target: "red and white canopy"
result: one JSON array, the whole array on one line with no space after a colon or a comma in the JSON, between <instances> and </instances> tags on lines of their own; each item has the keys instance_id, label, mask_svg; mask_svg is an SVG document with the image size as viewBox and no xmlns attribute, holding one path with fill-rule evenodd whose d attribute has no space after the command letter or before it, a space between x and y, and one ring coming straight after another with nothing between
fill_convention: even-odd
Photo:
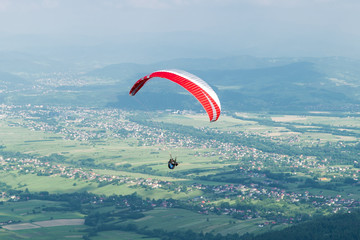
<instances>
[{"instance_id":1,"label":"red and white canopy","mask_svg":"<svg viewBox=\"0 0 360 240\"><path fill-rule=\"evenodd\" d=\"M132 97L143 87L146 82L152 78L157 77L167 79L174 82L178 84L184 88L192 94L201 104L203 106L209 117L211 122L215 121L219 118L221 111L221 107L219 99L217 95L211 87L204 81L198 77L185 71L179 70L161 70L152 73L140 79L134 84L129 93Z\"/></svg>"}]
</instances>

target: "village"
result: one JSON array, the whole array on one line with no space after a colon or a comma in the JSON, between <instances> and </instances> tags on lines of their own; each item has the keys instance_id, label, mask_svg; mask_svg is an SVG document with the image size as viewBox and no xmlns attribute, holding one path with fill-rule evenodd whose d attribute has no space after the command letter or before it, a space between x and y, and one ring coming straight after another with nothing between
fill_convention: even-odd
<instances>
[{"instance_id":1,"label":"village","mask_svg":"<svg viewBox=\"0 0 360 240\"><path fill-rule=\"evenodd\" d=\"M24 174L34 174L40 177L60 177L96 183L101 187L110 184L117 186L124 184L135 189L139 188L152 189L160 189L176 193L181 192L190 193L197 190L201 191L203 195L195 197L182 206L202 214L207 214L212 213L229 215L239 219L250 219L260 217L270 220L263 224L290 223L299 222L305 219L303 215L295 216L288 216L284 207L274 209L276 210L267 209L264 205L261 209L252 202L265 199L271 204L281 203L282 206L289 204L293 204L297 206L305 205L313 211L340 212L348 212L360 206L360 201L347 196L338 195L334 196L327 196L323 194L312 194L306 190L299 192L295 192L275 187L269 187L265 185L271 185L268 179L262 186L252 183L248 185L244 184L228 184L208 185L201 183L195 183L189 184L185 187L181 184L169 181L157 180L156 177L152 178L134 178L126 176L114 176L97 174L94 170L89 170L45 162L43 162L38 159L28 159L6 158L0 157L2 171L21 175ZM4 200L17 201L21 197L14 195L9 195L5 190L0 197ZM165 199L160 203L154 200L153 207L174 207ZM265 177L255 173L250 173L254 177ZM233 205L226 201L222 202L223 199L233 201ZM20 187L26 187L26 184Z\"/></svg>"},{"instance_id":2,"label":"village","mask_svg":"<svg viewBox=\"0 0 360 240\"><path fill-rule=\"evenodd\" d=\"M258 170L270 168L276 166L283 169L306 173L314 177L318 177L317 170L328 173L325 177L331 179L337 177L353 177L356 181L360 170L349 166L329 166L325 160L320 160L313 156L297 155L289 155L262 151L253 147L249 147L240 143L229 142L220 138L212 138L213 134L223 135L248 137L250 133L239 131L238 132L215 129L208 129L198 128L198 132L204 132L209 136L208 139L199 139L195 134L192 136L182 134L178 131L169 131L160 124L156 124L153 126L148 126L130 119L135 114L119 109L96 109L80 107L60 107L30 106L0 105L0 116L12 120L9 126L22 127L35 131L40 131L53 133L57 134L60 138L95 144L97 140L105 141L112 139L136 139L139 146L150 146L165 145L169 148L184 148L194 150L195 156L208 157L216 157L218 162L223 163L230 161L236 162L242 169L249 170L257 169ZM283 144L289 144L288 138L284 138ZM241 161L245 157L247 161Z\"/></svg>"},{"instance_id":3,"label":"village","mask_svg":"<svg viewBox=\"0 0 360 240\"><path fill-rule=\"evenodd\" d=\"M311 185L293 190L285 186L287 180L272 178L265 171L269 169L291 172L290 177L309 176L325 183L341 178L348 178L353 179L353 184L358 184L359 169L349 166L333 166L312 156L299 155L293 156L283 154L267 152L238 143L223 141L219 138L198 139L197 135L188 135L144 124L140 121L132 120L134 114L123 110L115 109L94 109L82 107L61 107L0 105L0 117L11 127L19 127L31 130L54 134L62 139L81 142L88 144L97 144L98 140L106 141L110 139L134 139L138 141L138 146L154 146L158 149L165 145L182 149L190 149L194 151L194 156L213 159L214 164L228 164L243 177L251 180L245 183L227 183L219 181L216 185L212 184L206 184L208 177L202 177L181 176L192 181L188 184L184 185L176 181L170 181L160 180L162 175L154 170L148 173L153 177L135 177L118 174L111 175L99 173L97 165L85 166L73 165L68 162L50 161L51 156L45 157L20 156L16 157L3 156L0 152L1 172L22 175L31 174L40 178L51 177L58 177L98 184L99 188L110 184L116 186L123 185L134 190L139 189L146 189L167 191L176 194L180 192L189 196L196 191L201 191L200 195L181 202L182 207L204 214L214 213L228 215L240 219L250 219L260 217L268 220L264 224L274 224L299 222L318 212L330 213L343 212L349 212L360 205L358 197L350 194L326 194L321 191L313 193L305 188ZM249 133L212 129L197 128L196 131L205 132L212 136L249 136ZM286 205L293 206L294 210L307 206L307 214L295 214L300 211L287 212ZM19 196L9 194L4 190L1 199L14 201L19 200ZM154 200L154 207L172 207L167 200L163 199L161 203ZM124 169L129 172L137 172L136 168L131 168ZM17 187L26 188L26 184Z\"/></svg>"}]
</instances>

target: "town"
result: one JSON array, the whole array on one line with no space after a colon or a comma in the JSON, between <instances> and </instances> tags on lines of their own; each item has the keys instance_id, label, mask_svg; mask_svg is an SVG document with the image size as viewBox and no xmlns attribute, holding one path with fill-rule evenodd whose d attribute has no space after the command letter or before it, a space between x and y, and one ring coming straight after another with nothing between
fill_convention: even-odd
<instances>
[{"instance_id":1,"label":"town","mask_svg":"<svg viewBox=\"0 0 360 240\"><path fill-rule=\"evenodd\" d=\"M28 151L20 152L9 151L5 140L3 141L0 156L2 177L10 174L17 176L27 175L45 180L49 178L65 178L73 181L74 190L81 183L94 186L101 189L107 186L124 187L132 193L151 190L155 196L162 196L161 193L168 192L177 199L175 204L167 198L156 197L150 200L152 207L161 207L170 208L176 206L206 215L211 214L227 215L237 219L247 220L258 218L266 219L259 227L277 224L291 224L303 221L319 213L349 212L358 207L360 203L358 195L345 190L347 185L358 186L359 170L356 165L335 165L313 155L282 154L266 151L232 140L234 137L264 139L264 133L252 133L218 128L200 127L192 129L189 135L187 127L178 125L176 130L164 122L151 123L139 119L137 114L117 109L97 109L81 107L61 107L1 105L0 115L3 127L21 129L33 132L44 133L47 138L40 140L24 140L25 144L59 141L64 141L91 148L95 148L110 144L114 140L127 144L127 149L135 149L143 146L150 151L153 158L166 148L190 152L191 156L201 160L210 159L210 167L189 169L171 174L158 168L158 164L132 162L126 157L129 150L118 149L125 156L118 157L118 163L104 160L102 162L90 154L88 158L70 159L71 150L45 155L33 154ZM20 195L7 193L7 188L33 192L31 183L20 183L15 186L4 188L2 194L3 201L21 201ZM265 140L285 143L290 139L286 135L283 139L270 137ZM346 147L347 143L337 143ZM170 115L181 113L164 113ZM216 169L220 164L224 166Z\"/></svg>"}]
</instances>

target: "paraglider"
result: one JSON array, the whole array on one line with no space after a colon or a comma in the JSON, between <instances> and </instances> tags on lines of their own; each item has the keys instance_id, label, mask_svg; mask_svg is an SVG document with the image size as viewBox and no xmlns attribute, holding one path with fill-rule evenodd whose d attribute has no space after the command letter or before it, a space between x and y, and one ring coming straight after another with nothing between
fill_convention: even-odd
<instances>
[{"instance_id":1,"label":"paraglider","mask_svg":"<svg viewBox=\"0 0 360 240\"><path fill-rule=\"evenodd\" d=\"M170 153L170 160L168 162L168 168L170 169L174 169L177 165L178 167L178 164L175 156L175 159L173 159Z\"/></svg>"},{"instance_id":2,"label":"paraglider","mask_svg":"<svg viewBox=\"0 0 360 240\"><path fill-rule=\"evenodd\" d=\"M166 79L176 83L184 88L194 96L198 100L205 110L208 115L210 122L214 122L218 120L221 112L221 107L219 99L215 92L205 81L194 75L185 71L179 70L160 70L152 73L140 79L134 84L129 93L130 96L135 96L138 91L151 79L157 77ZM172 158L171 153L169 162L168 160L168 165L169 169L173 169L178 165L177 160Z\"/></svg>"},{"instance_id":3,"label":"paraglider","mask_svg":"<svg viewBox=\"0 0 360 240\"><path fill-rule=\"evenodd\" d=\"M146 82L155 77L167 79L174 82L178 84L184 88L192 94L201 104L205 110L208 115L211 122L215 122L219 118L221 111L221 107L219 99L217 95L213 89L204 81L198 77L190 73L180 70L159 70L161 71L156 71L140 79L134 84L129 93L132 96L136 95L137 92L143 87Z\"/></svg>"}]
</instances>

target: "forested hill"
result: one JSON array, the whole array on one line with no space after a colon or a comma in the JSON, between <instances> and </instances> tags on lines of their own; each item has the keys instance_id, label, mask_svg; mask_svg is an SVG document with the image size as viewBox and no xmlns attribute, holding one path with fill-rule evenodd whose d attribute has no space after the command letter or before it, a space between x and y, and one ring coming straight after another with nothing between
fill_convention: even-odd
<instances>
[{"instance_id":1,"label":"forested hill","mask_svg":"<svg viewBox=\"0 0 360 240\"><path fill-rule=\"evenodd\" d=\"M307 222L292 226L283 230L270 232L255 237L253 236L243 236L241 240L346 240L356 240L360 239L360 213L358 210L357 212L341 214L336 214L332 216L318 218Z\"/></svg>"},{"instance_id":2,"label":"forested hill","mask_svg":"<svg viewBox=\"0 0 360 240\"><path fill-rule=\"evenodd\" d=\"M272 59L244 57L214 60L206 59L182 59L148 65L126 64L111 65L88 73L89 76L118 79L119 87L118 101L110 104L122 108L141 108L140 104L134 104L134 100L128 97L128 90L136 80L155 70L173 68L183 69L195 74L207 81L217 92L222 102L223 110L257 111L265 110L359 110L360 102L359 91L360 81L359 77L360 62L352 59L336 58L326 58L312 59L308 58L298 59ZM188 96L184 96L185 92L181 88L171 84L167 84L159 81L151 81L139 93L138 98L145 98L151 97L152 101L146 103L149 109L175 108L180 105L172 105L168 101L164 101L163 94L170 94L172 99L179 99L181 106L195 110L201 110L201 106L194 103L194 99Z\"/></svg>"},{"instance_id":3,"label":"forested hill","mask_svg":"<svg viewBox=\"0 0 360 240\"><path fill-rule=\"evenodd\" d=\"M26 80L16 75L5 72L1 72L0 70L0 90L5 90L5 89L9 90L14 89L19 89L23 87L24 86L30 85L30 83Z\"/></svg>"},{"instance_id":4,"label":"forested hill","mask_svg":"<svg viewBox=\"0 0 360 240\"><path fill-rule=\"evenodd\" d=\"M50 60L40 59L35 63L44 67L42 73L33 73L37 69L26 57L15 55L14 60L19 58L30 64L20 68L9 68L5 72L0 68L0 101L9 104L17 103L38 104L47 104L52 103L70 105L77 104L95 107L102 107L107 106L125 109L160 110L169 109L203 111L201 105L181 87L163 79L153 79L134 97L129 97L129 91L132 85L139 79L155 70L168 69L182 69L198 76L210 84L219 95L223 111L360 111L360 60L345 58L259 58L246 56L232 57L217 59L204 58L198 59L177 59L150 64L123 63L110 65L83 73L81 66L75 70L67 65L57 64ZM56 66L59 71L54 72L46 66Z\"/></svg>"}]
</instances>

